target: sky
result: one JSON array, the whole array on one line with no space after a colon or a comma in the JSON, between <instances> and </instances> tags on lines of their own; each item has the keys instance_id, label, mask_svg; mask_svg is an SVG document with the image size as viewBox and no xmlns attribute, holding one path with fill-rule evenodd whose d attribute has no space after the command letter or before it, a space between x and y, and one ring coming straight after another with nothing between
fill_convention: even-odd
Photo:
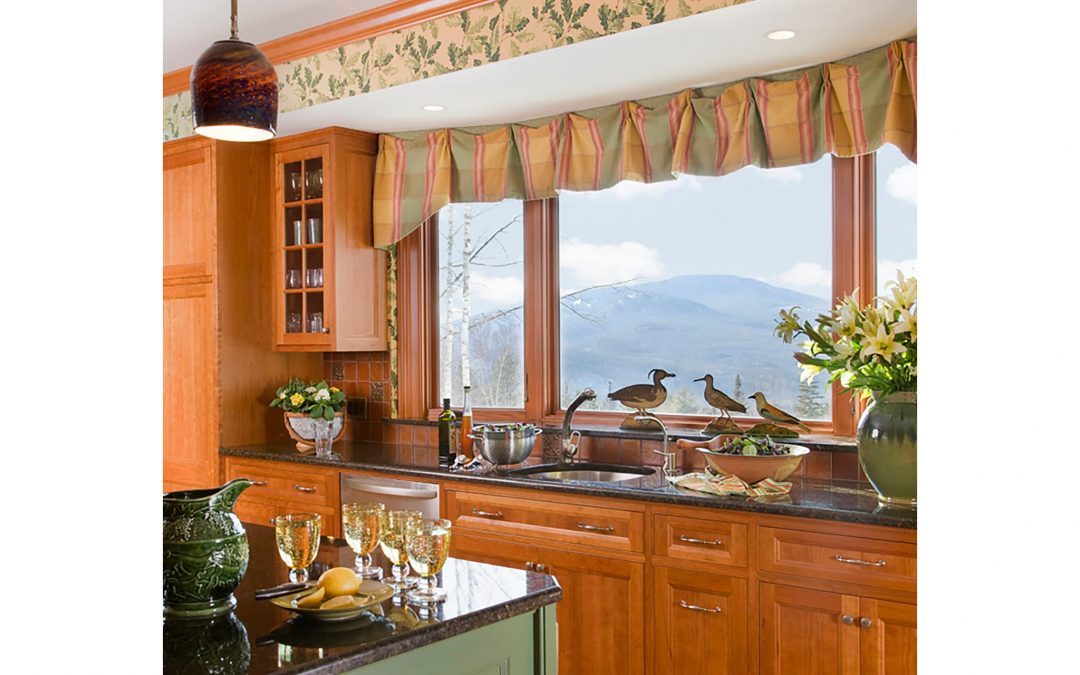
<instances>
[{"instance_id":1,"label":"sky","mask_svg":"<svg viewBox=\"0 0 1080 675\"><path fill-rule=\"evenodd\" d=\"M677 180L649 185L627 181L600 192L564 192L560 194L560 285L564 292L613 282L652 281L687 274L730 274L759 279L768 283L824 298L831 294L831 159L827 155L814 164L767 170L749 167L723 177L682 176ZM877 182L879 286L895 276L897 266L909 273L914 269L916 220L917 168L889 144L878 151ZM473 268L473 311L477 313L520 304L524 295L521 263L522 227L516 224L499 237L499 246L491 246L480 261L505 266ZM521 201L509 200L500 204L471 204L476 242L521 213ZM450 208L459 224L464 204L444 208L441 226L446 228ZM454 244L460 252L460 238Z\"/></svg>"}]
</instances>

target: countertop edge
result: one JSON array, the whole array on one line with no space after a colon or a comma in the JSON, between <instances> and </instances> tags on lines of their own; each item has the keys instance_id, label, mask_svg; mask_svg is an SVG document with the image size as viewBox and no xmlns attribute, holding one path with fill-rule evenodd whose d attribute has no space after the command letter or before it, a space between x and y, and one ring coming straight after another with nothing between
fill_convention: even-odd
<instances>
[{"instance_id":1,"label":"countertop edge","mask_svg":"<svg viewBox=\"0 0 1080 675\"><path fill-rule=\"evenodd\" d=\"M890 527L917 530L917 518L913 515L893 516L886 514L843 510L805 504L788 504L715 497L708 495L685 494L623 488L607 484L537 481L533 481L523 484L523 480L510 477L456 473L434 468L319 459L312 455L283 455L279 453L241 448L219 448L219 454L226 456L329 467L416 477L423 477L467 483L590 496L736 511L808 518L818 520Z\"/></svg>"}]
</instances>

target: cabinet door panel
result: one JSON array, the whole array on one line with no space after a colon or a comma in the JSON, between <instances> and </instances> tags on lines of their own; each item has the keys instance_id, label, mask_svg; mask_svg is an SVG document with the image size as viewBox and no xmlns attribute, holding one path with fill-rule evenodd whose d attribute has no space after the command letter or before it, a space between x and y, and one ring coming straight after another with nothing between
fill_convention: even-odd
<instances>
[{"instance_id":1,"label":"cabinet door panel","mask_svg":"<svg viewBox=\"0 0 1080 675\"><path fill-rule=\"evenodd\" d=\"M490 540L465 534L455 529L452 534L450 556L472 561L504 566L519 569L526 569L526 562L537 562L537 552L534 547L510 542Z\"/></svg>"},{"instance_id":2,"label":"cabinet door panel","mask_svg":"<svg viewBox=\"0 0 1080 675\"><path fill-rule=\"evenodd\" d=\"M859 598L821 591L763 583L760 587L761 636L760 675L856 675L859 671ZM845 624L841 618L846 615L853 618L852 625Z\"/></svg>"},{"instance_id":3,"label":"cabinet door panel","mask_svg":"<svg viewBox=\"0 0 1080 675\"><path fill-rule=\"evenodd\" d=\"M187 151L168 155L164 158L163 185L164 220L163 235L163 276L167 279L179 279L212 275L214 268L214 228L213 217L214 203L211 148L207 145Z\"/></svg>"},{"instance_id":4,"label":"cabinet door panel","mask_svg":"<svg viewBox=\"0 0 1080 675\"><path fill-rule=\"evenodd\" d=\"M169 286L164 287L164 343L163 440L164 460L163 471L166 490L205 488L217 485L216 459L218 455L217 392L216 383L215 304L212 283Z\"/></svg>"},{"instance_id":5,"label":"cabinet door panel","mask_svg":"<svg viewBox=\"0 0 1080 675\"><path fill-rule=\"evenodd\" d=\"M917 612L915 605L865 598L860 599L860 616L870 620L870 625L861 631L861 675L912 675L916 674L917 646L916 642Z\"/></svg>"},{"instance_id":6,"label":"cabinet door panel","mask_svg":"<svg viewBox=\"0 0 1080 675\"><path fill-rule=\"evenodd\" d=\"M703 675L742 675L747 672L747 619L746 580L660 566L653 568L655 629L653 637L655 642L655 675L680 675L684 673Z\"/></svg>"},{"instance_id":7,"label":"cabinet door panel","mask_svg":"<svg viewBox=\"0 0 1080 675\"><path fill-rule=\"evenodd\" d=\"M545 549L538 553L547 573L556 577L564 592L563 600L556 607L559 671L561 675L579 675L589 673L618 673L626 675L641 675L644 671L643 624L643 564L598 556Z\"/></svg>"}]
</instances>

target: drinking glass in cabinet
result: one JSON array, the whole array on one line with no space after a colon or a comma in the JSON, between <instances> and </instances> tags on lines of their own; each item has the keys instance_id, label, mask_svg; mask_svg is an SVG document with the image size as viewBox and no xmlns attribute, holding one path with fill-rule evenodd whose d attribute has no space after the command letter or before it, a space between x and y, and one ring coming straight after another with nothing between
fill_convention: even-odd
<instances>
[{"instance_id":1,"label":"drinking glass in cabinet","mask_svg":"<svg viewBox=\"0 0 1080 675\"><path fill-rule=\"evenodd\" d=\"M300 270L287 270L286 283L286 287L290 289L301 288L301 274Z\"/></svg>"},{"instance_id":2,"label":"drinking glass in cabinet","mask_svg":"<svg viewBox=\"0 0 1080 675\"><path fill-rule=\"evenodd\" d=\"M316 199L322 197L323 178L322 169L307 170L305 179L306 189L306 197L309 199Z\"/></svg>"},{"instance_id":3,"label":"drinking glass in cabinet","mask_svg":"<svg viewBox=\"0 0 1080 675\"><path fill-rule=\"evenodd\" d=\"M292 202L295 201L299 201L301 197L301 176L299 172L300 171L288 173L286 182L287 190L286 201Z\"/></svg>"},{"instance_id":4,"label":"drinking glass in cabinet","mask_svg":"<svg viewBox=\"0 0 1080 675\"><path fill-rule=\"evenodd\" d=\"M302 332L302 322L300 313L289 313L287 319L286 331L289 333L297 333Z\"/></svg>"},{"instance_id":5,"label":"drinking glass in cabinet","mask_svg":"<svg viewBox=\"0 0 1080 675\"><path fill-rule=\"evenodd\" d=\"M307 222L308 226L308 243L313 244L322 243L322 227L321 218L315 217L309 217Z\"/></svg>"},{"instance_id":6,"label":"drinking glass in cabinet","mask_svg":"<svg viewBox=\"0 0 1080 675\"><path fill-rule=\"evenodd\" d=\"M312 288L321 288L323 285L323 272L322 268L314 268L307 270L306 277L307 287Z\"/></svg>"},{"instance_id":7,"label":"drinking glass in cabinet","mask_svg":"<svg viewBox=\"0 0 1080 675\"><path fill-rule=\"evenodd\" d=\"M291 245L295 246L299 246L303 244L303 225L302 220L297 219L292 221L292 238Z\"/></svg>"},{"instance_id":8,"label":"drinking glass in cabinet","mask_svg":"<svg viewBox=\"0 0 1080 675\"><path fill-rule=\"evenodd\" d=\"M310 320L310 333L323 333L323 317L322 312L312 312Z\"/></svg>"}]
</instances>

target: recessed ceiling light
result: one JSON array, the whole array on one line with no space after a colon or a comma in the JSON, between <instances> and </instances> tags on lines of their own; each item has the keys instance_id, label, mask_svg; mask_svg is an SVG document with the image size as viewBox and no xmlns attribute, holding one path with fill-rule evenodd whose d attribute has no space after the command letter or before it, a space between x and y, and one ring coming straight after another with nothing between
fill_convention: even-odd
<instances>
[{"instance_id":1,"label":"recessed ceiling light","mask_svg":"<svg viewBox=\"0 0 1080 675\"><path fill-rule=\"evenodd\" d=\"M796 36L796 32L794 30L786 29L781 29L772 31L766 34L766 37L772 40L781 41L790 39Z\"/></svg>"},{"instance_id":2,"label":"recessed ceiling light","mask_svg":"<svg viewBox=\"0 0 1080 675\"><path fill-rule=\"evenodd\" d=\"M440 105L425 105L421 107L423 110L431 112L439 112L445 110L444 106Z\"/></svg>"}]
</instances>

